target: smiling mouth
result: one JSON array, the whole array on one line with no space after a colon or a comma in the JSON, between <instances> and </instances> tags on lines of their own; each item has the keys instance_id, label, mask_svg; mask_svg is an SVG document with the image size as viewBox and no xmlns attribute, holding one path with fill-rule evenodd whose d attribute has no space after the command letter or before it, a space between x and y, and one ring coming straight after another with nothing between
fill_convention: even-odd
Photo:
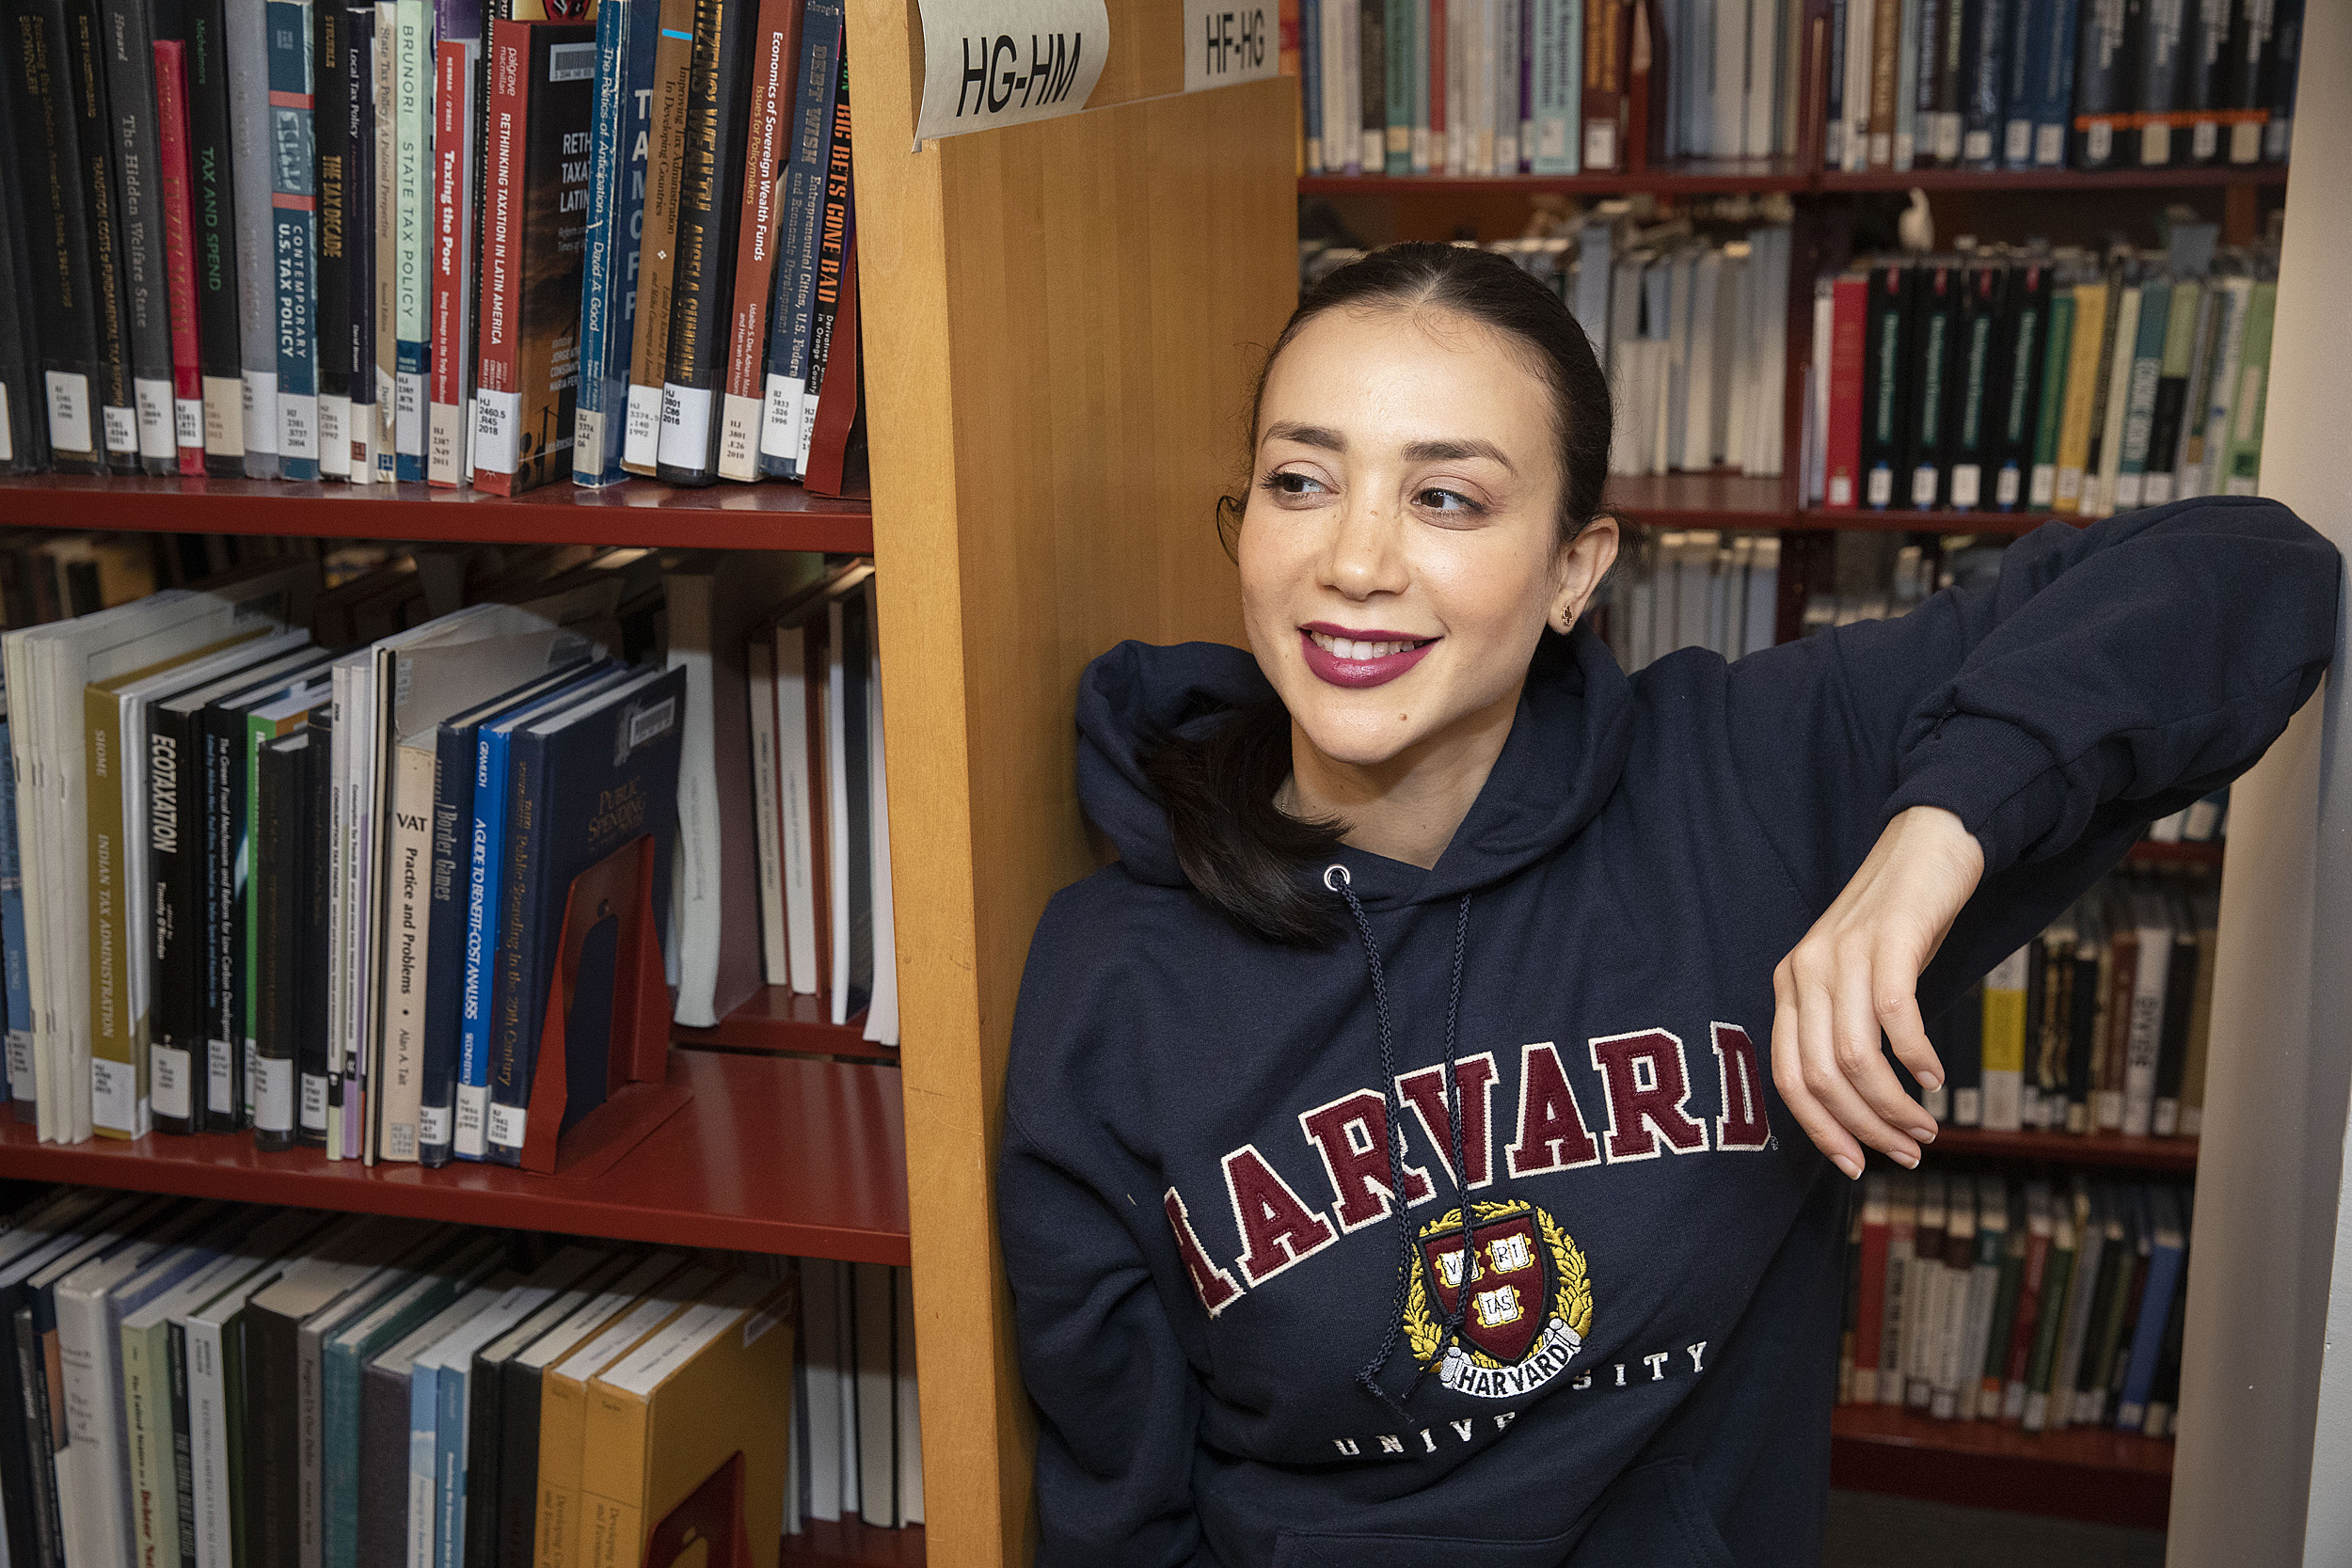
<instances>
[{"instance_id":1,"label":"smiling mouth","mask_svg":"<svg viewBox=\"0 0 2352 1568\"><path fill-rule=\"evenodd\" d=\"M1437 639L1393 639L1378 641L1355 640L1307 628L1306 635L1314 644L1337 658L1359 662L1374 660L1414 650L1426 645Z\"/></svg>"}]
</instances>

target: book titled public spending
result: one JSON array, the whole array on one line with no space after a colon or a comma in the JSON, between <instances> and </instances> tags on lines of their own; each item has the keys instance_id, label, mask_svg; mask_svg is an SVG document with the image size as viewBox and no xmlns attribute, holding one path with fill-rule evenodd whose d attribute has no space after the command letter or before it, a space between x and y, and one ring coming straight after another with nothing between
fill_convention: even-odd
<instances>
[{"instance_id":1,"label":"book titled public spending","mask_svg":"<svg viewBox=\"0 0 2352 1568\"><path fill-rule=\"evenodd\" d=\"M570 477L575 425L580 312L590 179L596 53L592 24L501 21L491 24L489 111L485 131L490 173L486 187L474 483L491 493L513 494Z\"/></svg>"}]
</instances>

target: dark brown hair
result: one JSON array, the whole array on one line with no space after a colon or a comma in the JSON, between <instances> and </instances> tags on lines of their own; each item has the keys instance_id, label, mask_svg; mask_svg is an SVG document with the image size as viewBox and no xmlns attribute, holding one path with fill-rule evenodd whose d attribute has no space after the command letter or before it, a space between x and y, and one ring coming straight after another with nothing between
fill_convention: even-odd
<instances>
[{"instance_id":1,"label":"dark brown hair","mask_svg":"<svg viewBox=\"0 0 2352 1568\"><path fill-rule=\"evenodd\" d=\"M1472 247L1415 241L1386 247L1328 274L1307 293L1263 360L1250 404L1250 474L1264 386L1272 366L1307 324L1329 310L1346 309L1444 311L1486 327L1520 353L1549 388L1561 483L1557 527L1564 548L1597 515L1608 468L1613 415L1608 381L1582 329L1552 290L1502 256ZM1341 842L1344 823L1296 819L1278 809L1273 799L1291 768L1291 724L1279 699L1236 711L1223 725L1198 738L1163 737L1145 757L1145 769L1168 816L1178 861L1197 892L1245 929L1280 944L1314 946L1327 942L1335 927L1328 901L1318 896L1301 876ZM1219 529L1231 549L1246 509L1247 483L1241 491L1219 499Z\"/></svg>"}]
</instances>

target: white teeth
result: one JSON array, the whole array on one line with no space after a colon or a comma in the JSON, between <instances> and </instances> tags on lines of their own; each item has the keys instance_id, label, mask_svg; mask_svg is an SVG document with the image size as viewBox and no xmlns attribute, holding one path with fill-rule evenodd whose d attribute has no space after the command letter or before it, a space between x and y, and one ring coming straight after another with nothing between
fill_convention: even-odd
<instances>
[{"instance_id":1,"label":"white teeth","mask_svg":"<svg viewBox=\"0 0 2352 1568\"><path fill-rule=\"evenodd\" d=\"M1337 657L1356 661L1365 661L1381 658L1410 650L1420 644L1412 641L1388 641L1375 642L1337 637L1319 632L1309 632L1316 644Z\"/></svg>"}]
</instances>

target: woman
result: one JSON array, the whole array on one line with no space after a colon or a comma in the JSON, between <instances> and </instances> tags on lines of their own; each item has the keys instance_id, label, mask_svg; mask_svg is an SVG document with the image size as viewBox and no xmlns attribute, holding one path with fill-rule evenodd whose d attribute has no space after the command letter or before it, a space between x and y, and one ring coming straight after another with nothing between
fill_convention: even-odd
<instances>
[{"instance_id":1,"label":"woman","mask_svg":"<svg viewBox=\"0 0 2352 1568\"><path fill-rule=\"evenodd\" d=\"M1089 667L1079 698L1081 794L1121 860L1057 896L1035 934L1015 1026L999 1211L1026 1380L1041 1414L1036 1476L1045 1563L1281 1565L1797 1564L1819 1560L1849 1186L1869 1147L1911 1166L1935 1133L1879 1047L1932 1087L1942 1072L1920 1024L2095 881L2140 830L2248 768L2313 689L2332 650L2338 562L2331 547L2275 503L2209 499L2031 535L2007 553L1997 586L1726 663L1690 648L1627 678L1582 620L1620 546L1599 501L1611 433L1608 390L1586 341L1556 298L1499 257L1412 244L1335 272L1301 304L1263 372L1237 552L1250 648L1120 645Z\"/></svg>"}]
</instances>

